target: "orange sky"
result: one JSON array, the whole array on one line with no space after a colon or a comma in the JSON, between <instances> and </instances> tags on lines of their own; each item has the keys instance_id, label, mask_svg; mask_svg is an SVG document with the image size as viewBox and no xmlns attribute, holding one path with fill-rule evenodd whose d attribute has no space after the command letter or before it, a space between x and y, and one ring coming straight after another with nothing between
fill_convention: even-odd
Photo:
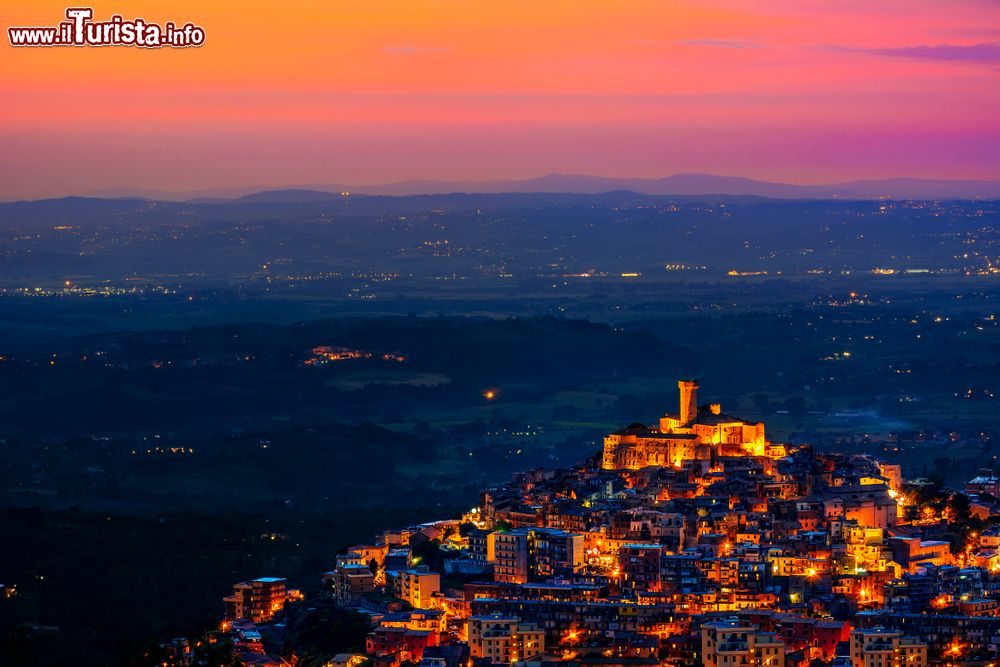
<instances>
[{"instance_id":1,"label":"orange sky","mask_svg":"<svg viewBox=\"0 0 1000 667\"><path fill-rule=\"evenodd\" d=\"M1000 178L1000 4L991 0L893 0L540 1L209 2L94 2L97 21L116 13L153 22L197 23L207 31L203 48L149 50L126 47L12 48L4 35L0 64L3 103L0 107L0 199L27 198L133 186L161 190L192 190L228 185L357 184L416 178L476 179L528 177L555 171L616 176L660 176L683 171L704 171L794 182L824 182L866 177L910 176ZM0 8L3 27L56 25L63 18L66 4L36 0Z\"/></svg>"}]
</instances>

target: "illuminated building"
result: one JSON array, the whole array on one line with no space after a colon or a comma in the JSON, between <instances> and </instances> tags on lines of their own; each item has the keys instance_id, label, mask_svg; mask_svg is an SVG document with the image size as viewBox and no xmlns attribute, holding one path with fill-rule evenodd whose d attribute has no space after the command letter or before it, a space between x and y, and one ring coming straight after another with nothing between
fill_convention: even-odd
<instances>
[{"instance_id":1,"label":"illuminated building","mask_svg":"<svg viewBox=\"0 0 1000 667\"><path fill-rule=\"evenodd\" d=\"M372 592L375 588L375 575L367 565L352 564L338 566L331 575L330 580L334 598L339 605L346 606L355 606L359 604L366 593Z\"/></svg>"},{"instance_id":2,"label":"illuminated building","mask_svg":"<svg viewBox=\"0 0 1000 667\"><path fill-rule=\"evenodd\" d=\"M616 539L631 540L642 543L654 542L671 547L675 552L683 549L686 533L686 523L682 514L678 513L669 513L645 509L632 508L614 513L609 529L611 536Z\"/></svg>"},{"instance_id":3,"label":"illuminated building","mask_svg":"<svg viewBox=\"0 0 1000 667\"><path fill-rule=\"evenodd\" d=\"M1000 618L992 616L971 616L947 613L900 613L879 611L857 613L856 620L858 626L886 631L890 630L903 636L919 637L926 642L929 651L947 655L952 658L956 657L955 647L985 649L992 659L996 660L1000 638Z\"/></svg>"},{"instance_id":4,"label":"illuminated building","mask_svg":"<svg viewBox=\"0 0 1000 667\"><path fill-rule=\"evenodd\" d=\"M883 483L877 484L846 484L829 487L828 496L824 502L826 517L842 516L849 521L854 520L859 526L871 528L890 528L896 526L898 514L897 504L890 494L890 487Z\"/></svg>"},{"instance_id":5,"label":"illuminated building","mask_svg":"<svg viewBox=\"0 0 1000 667\"><path fill-rule=\"evenodd\" d=\"M665 547L660 545L642 544L626 544L620 548L618 556L621 571L622 585L626 589L650 592L658 592L662 589L661 580L661 558L665 552Z\"/></svg>"},{"instance_id":6,"label":"illuminated building","mask_svg":"<svg viewBox=\"0 0 1000 667\"><path fill-rule=\"evenodd\" d=\"M850 643L850 654L853 667L928 667L928 645L915 637L904 637L901 633L880 628L854 630L851 634Z\"/></svg>"},{"instance_id":7,"label":"illuminated building","mask_svg":"<svg viewBox=\"0 0 1000 667\"><path fill-rule=\"evenodd\" d=\"M702 665L706 667L724 667L732 665L757 665L773 667L785 667L785 645L775 633L759 631L753 626L734 618L703 624L701 630Z\"/></svg>"},{"instance_id":8,"label":"illuminated building","mask_svg":"<svg viewBox=\"0 0 1000 667\"><path fill-rule=\"evenodd\" d=\"M773 445L766 440L763 423L751 423L723 413L719 404L697 406L698 382L693 380L680 380L678 384L680 395L679 413L662 416L657 427L635 424L605 437L602 461L602 468L609 470L635 470L649 466L670 466L679 467L686 461L698 459L705 460L720 454L750 454L762 456L784 456L784 447Z\"/></svg>"},{"instance_id":9,"label":"illuminated building","mask_svg":"<svg viewBox=\"0 0 1000 667\"><path fill-rule=\"evenodd\" d=\"M966 483L965 488L966 493L973 494L984 494L996 495L1000 494L1000 477L990 473L979 475L973 478Z\"/></svg>"},{"instance_id":10,"label":"illuminated building","mask_svg":"<svg viewBox=\"0 0 1000 667\"><path fill-rule=\"evenodd\" d=\"M365 662L366 658L363 654L355 653L341 653L335 655L332 660L327 661L324 665L324 667L358 667Z\"/></svg>"},{"instance_id":11,"label":"illuminated building","mask_svg":"<svg viewBox=\"0 0 1000 667\"><path fill-rule=\"evenodd\" d=\"M386 575L386 588L388 593L406 602L416 609L430 609L433 604L433 597L440 592L440 573L430 571L426 566L421 566L415 569L388 571Z\"/></svg>"},{"instance_id":12,"label":"illuminated building","mask_svg":"<svg viewBox=\"0 0 1000 667\"><path fill-rule=\"evenodd\" d=\"M902 481L901 466L898 464L891 464L880 461L877 464L881 477L883 477L891 490L898 493L902 487Z\"/></svg>"},{"instance_id":13,"label":"illuminated building","mask_svg":"<svg viewBox=\"0 0 1000 667\"><path fill-rule=\"evenodd\" d=\"M389 550L388 545L354 545L341 554L337 555L337 565L348 565L359 564L370 566L373 564L377 566L384 565L385 559Z\"/></svg>"},{"instance_id":14,"label":"illuminated building","mask_svg":"<svg viewBox=\"0 0 1000 667\"><path fill-rule=\"evenodd\" d=\"M471 658L484 658L495 664L507 664L521 660L529 660L545 652L545 634L536 624L522 623L518 617L499 615L472 616L468 622L468 641Z\"/></svg>"},{"instance_id":15,"label":"illuminated building","mask_svg":"<svg viewBox=\"0 0 1000 667\"><path fill-rule=\"evenodd\" d=\"M445 521L406 528L384 539L385 591L422 610L432 605L438 614L403 612L397 600L370 639L378 667L396 667L404 654L414 658L432 641L468 643L473 664L538 665L545 645L557 648L557 659L588 667L640 667L629 660L668 659L672 665L727 667L797 664L837 659L840 666L889 667L927 664L927 657L976 645L992 656L1000 655L1000 608L996 593L1000 579L982 565L999 558L1000 530L971 534L974 544L953 556L939 526L909 521L900 471L868 454L820 452L807 445L789 448L767 442L763 426L724 415L718 405L697 407L697 383L682 380L678 414L663 416L657 429L636 425L607 437L599 466L591 459L569 469L531 469L483 494L481 504L463 515L463 528L443 544L443 571L484 577L464 583L462 595L440 596L437 574L413 566L413 552L391 546L443 538ZM382 553L349 553L338 567L359 566ZM618 647L649 641L653 654L623 653ZM873 620L880 627L902 622L911 626L850 634Z\"/></svg>"},{"instance_id":16,"label":"illuminated building","mask_svg":"<svg viewBox=\"0 0 1000 667\"><path fill-rule=\"evenodd\" d=\"M492 533L494 561L494 578L496 582L523 583L559 574L570 574L580 571L584 565L584 537L557 529L535 528L522 528L511 531Z\"/></svg>"},{"instance_id":17,"label":"illuminated building","mask_svg":"<svg viewBox=\"0 0 1000 667\"><path fill-rule=\"evenodd\" d=\"M894 555L894 560L904 567L913 571L920 565L933 564L937 565L950 563L951 558L949 542L934 540L921 540L920 538L892 537L887 541Z\"/></svg>"},{"instance_id":18,"label":"illuminated building","mask_svg":"<svg viewBox=\"0 0 1000 667\"><path fill-rule=\"evenodd\" d=\"M827 659L835 657L839 644L849 642L851 625L845 621L826 620L777 612L766 609L741 610L736 614L741 620L764 631L776 632L781 640L785 643L786 651L808 649L812 656Z\"/></svg>"},{"instance_id":19,"label":"illuminated building","mask_svg":"<svg viewBox=\"0 0 1000 667\"><path fill-rule=\"evenodd\" d=\"M439 645L440 635L436 632L425 630L416 630L400 627L378 627L366 636L366 652L371 655L378 656L391 656L390 664L399 664L405 661L419 662L426 648ZM376 665L381 661L375 660Z\"/></svg>"},{"instance_id":20,"label":"illuminated building","mask_svg":"<svg viewBox=\"0 0 1000 667\"><path fill-rule=\"evenodd\" d=\"M640 633L660 636L685 632L689 628L691 618L689 614L679 612L675 603L640 604L636 601L597 599L578 600L568 599L523 599L515 598L503 599L483 598L470 601L471 616L499 615L515 617L544 628L550 641L561 641L568 637L576 637L580 639L615 635L621 633Z\"/></svg>"},{"instance_id":21,"label":"illuminated building","mask_svg":"<svg viewBox=\"0 0 1000 667\"><path fill-rule=\"evenodd\" d=\"M250 582L241 582L234 585L234 594L225 598L226 612L225 619L229 621L247 619L255 623L262 623L271 619L277 612L282 610L287 599L286 580L283 578L266 577L256 579Z\"/></svg>"},{"instance_id":22,"label":"illuminated building","mask_svg":"<svg viewBox=\"0 0 1000 667\"><path fill-rule=\"evenodd\" d=\"M486 567L495 561L494 546L495 542L491 535L490 531L478 528L474 528L469 531L467 536L470 559Z\"/></svg>"},{"instance_id":23,"label":"illuminated building","mask_svg":"<svg viewBox=\"0 0 1000 667\"><path fill-rule=\"evenodd\" d=\"M420 667L467 667L470 655L467 644L461 643L443 645L426 647L421 658Z\"/></svg>"},{"instance_id":24,"label":"illuminated building","mask_svg":"<svg viewBox=\"0 0 1000 667\"><path fill-rule=\"evenodd\" d=\"M379 621L380 627L395 627L413 630L424 630L439 633L444 632L446 628L446 617L444 612L439 610L415 609L416 610L393 612L385 615Z\"/></svg>"}]
</instances>

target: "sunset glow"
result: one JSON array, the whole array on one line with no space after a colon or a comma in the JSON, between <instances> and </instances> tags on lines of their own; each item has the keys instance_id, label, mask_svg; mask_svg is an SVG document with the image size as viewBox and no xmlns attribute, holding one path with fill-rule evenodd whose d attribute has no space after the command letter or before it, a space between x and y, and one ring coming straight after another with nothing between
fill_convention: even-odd
<instances>
[{"instance_id":1,"label":"sunset glow","mask_svg":"<svg viewBox=\"0 0 1000 667\"><path fill-rule=\"evenodd\" d=\"M201 48L149 50L113 47L17 49L4 40L0 148L6 156L0 176L2 199L90 193L125 186L177 191L241 185L367 184L417 178L464 179L524 178L554 172L653 177L682 172L706 172L803 183L886 177L997 178L1000 169L1000 5L985 0L868 2L856 0L716 0L700 2L475 2L375 0L367 2L95 2L95 17L105 19L113 13L204 25L208 38ZM44 0L4 10L4 26L56 25L63 18L66 4Z\"/></svg>"}]
</instances>

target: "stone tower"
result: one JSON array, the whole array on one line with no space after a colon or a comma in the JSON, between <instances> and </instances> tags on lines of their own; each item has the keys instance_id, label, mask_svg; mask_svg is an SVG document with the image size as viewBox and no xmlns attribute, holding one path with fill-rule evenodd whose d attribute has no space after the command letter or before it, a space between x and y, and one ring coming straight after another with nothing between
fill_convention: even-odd
<instances>
[{"instance_id":1,"label":"stone tower","mask_svg":"<svg viewBox=\"0 0 1000 667\"><path fill-rule=\"evenodd\" d=\"M697 394L698 384L697 380L679 380L678 385L680 396L680 403L679 420L682 426L690 424L697 416Z\"/></svg>"}]
</instances>

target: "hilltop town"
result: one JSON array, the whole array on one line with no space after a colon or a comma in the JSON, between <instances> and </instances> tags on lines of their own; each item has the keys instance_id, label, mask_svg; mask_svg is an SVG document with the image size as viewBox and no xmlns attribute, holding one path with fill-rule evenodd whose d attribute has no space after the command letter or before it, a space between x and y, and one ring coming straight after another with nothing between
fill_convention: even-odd
<instances>
[{"instance_id":1,"label":"hilltop town","mask_svg":"<svg viewBox=\"0 0 1000 667\"><path fill-rule=\"evenodd\" d=\"M654 426L636 423L606 436L601 453L568 470L528 470L506 485L483 492L480 503L460 517L382 532L372 543L352 546L336 556L335 568L323 575L324 593L341 607L360 610L371 620L365 651L337 656L330 665L457 667L499 665L526 667L613 667L729 665L876 667L985 662L1000 656L1000 529L990 526L990 508L920 479L904 483L899 468L866 455L831 454L769 442L763 425L726 414L719 404L698 404L698 382L681 380L679 411L662 416ZM226 602L225 629L246 664L282 664L264 653L260 631L301 593L287 590L283 579L265 578L238 584ZM992 497L997 480L979 477L972 499Z\"/></svg>"}]
</instances>

